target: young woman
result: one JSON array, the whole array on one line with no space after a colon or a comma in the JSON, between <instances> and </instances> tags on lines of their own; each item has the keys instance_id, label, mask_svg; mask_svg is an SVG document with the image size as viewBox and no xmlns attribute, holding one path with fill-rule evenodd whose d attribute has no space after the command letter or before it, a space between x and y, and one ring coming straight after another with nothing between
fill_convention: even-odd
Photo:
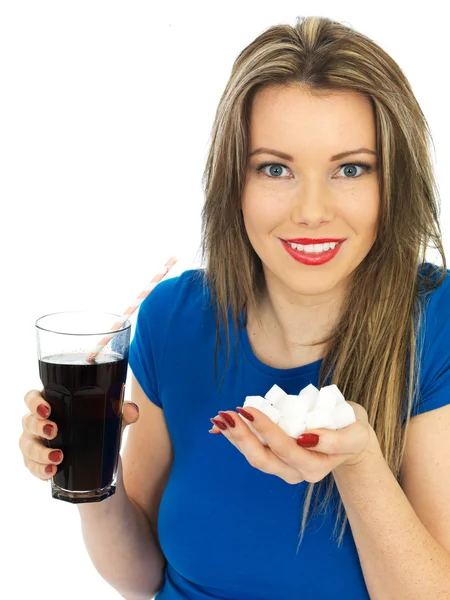
<instances>
[{"instance_id":1,"label":"young woman","mask_svg":"<svg viewBox=\"0 0 450 600\"><path fill-rule=\"evenodd\" d=\"M124 425L133 423L120 462L116 494L99 504L78 505L86 547L99 573L126 598L260 600L324 599L333 597L376 600L450 598L450 279L442 244L426 120L400 67L372 39L327 18L310 17L267 29L238 55L216 114L205 174L202 244L204 267L161 282L141 305L129 359L132 372L132 401L124 407ZM318 387L335 383L355 410L356 422L340 430L315 429L294 440L257 408L241 409L247 395L264 395L275 383L292 395L311 383ZM27 468L40 479L49 479L64 458L43 445L58 432L43 394L33 389L24 396L28 408L20 443ZM432 241L442 257L443 267L425 262L425 252ZM247 425L248 421L267 442L265 447Z\"/></svg>"}]
</instances>

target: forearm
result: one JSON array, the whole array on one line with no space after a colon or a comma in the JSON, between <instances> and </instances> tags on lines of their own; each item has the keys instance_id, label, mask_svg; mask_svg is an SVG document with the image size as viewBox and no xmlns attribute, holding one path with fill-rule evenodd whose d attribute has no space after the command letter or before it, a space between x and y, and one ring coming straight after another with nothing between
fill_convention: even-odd
<instances>
[{"instance_id":1,"label":"forearm","mask_svg":"<svg viewBox=\"0 0 450 600\"><path fill-rule=\"evenodd\" d=\"M417 516L399 484L379 451L373 451L360 465L338 467L333 474L349 520L367 587L372 600L422 600L450 598L450 554L430 535Z\"/></svg>"},{"instance_id":2,"label":"forearm","mask_svg":"<svg viewBox=\"0 0 450 600\"><path fill-rule=\"evenodd\" d=\"M150 522L142 509L128 497L123 487L118 489L114 495L99 503L78 505L84 541L91 559L99 574L127 600L150 600L161 586L166 562L151 527Z\"/></svg>"}]
</instances>

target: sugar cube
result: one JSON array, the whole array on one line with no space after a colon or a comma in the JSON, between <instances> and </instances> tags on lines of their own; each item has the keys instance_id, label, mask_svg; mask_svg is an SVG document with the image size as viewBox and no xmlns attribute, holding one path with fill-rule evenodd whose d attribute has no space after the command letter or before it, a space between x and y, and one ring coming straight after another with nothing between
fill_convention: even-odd
<instances>
[{"instance_id":1,"label":"sugar cube","mask_svg":"<svg viewBox=\"0 0 450 600\"><path fill-rule=\"evenodd\" d=\"M346 401L344 397L339 389L336 384L331 384L333 385L326 386L323 388L321 388L321 392L323 390L328 390L333 391L336 400L336 404L342 403Z\"/></svg>"},{"instance_id":2,"label":"sugar cube","mask_svg":"<svg viewBox=\"0 0 450 600\"><path fill-rule=\"evenodd\" d=\"M253 407L259 410L268 416L273 422L277 424L281 415L281 411L274 406L267 400L259 396L247 396L245 401L242 407Z\"/></svg>"},{"instance_id":3,"label":"sugar cube","mask_svg":"<svg viewBox=\"0 0 450 600\"><path fill-rule=\"evenodd\" d=\"M291 417L287 417L282 414L278 424L281 428L288 436L296 438L297 437L306 431L305 420Z\"/></svg>"},{"instance_id":4,"label":"sugar cube","mask_svg":"<svg viewBox=\"0 0 450 600\"><path fill-rule=\"evenodd\" d=\"M282 407L281 416L284 416L288 418L299 419L304 421L307 413L308 409L307 405L299 399L298 395L287 395L286 399Z\"/></svg>"},{"instance_id":5,"label":"sugar cube","mask_svg":"<svg viewBox=\"0 0 450 600\"><path fill-rule=\"evenodd\" d=\"M281 411L271 404L267 399L260 396L247 396L244 402L243 407L251 407L255 408L259 410L265 414L277 425L281 415ZM256 436L264 446L268 446L264 439L256 430L252 425L251 422L246 419L241 415L239 415L246 423L250 429Z\"/></svg>"},{"instance_id":6,"label":"sugar cube","mask_svg":"<svg viewBox=\"0 0 450 600\"><path fill-rule=\"evenodd\" d=\"M307 413L305 421L306 428L307 430L319 428L336 429L333 414L331 410L323 409L318 408L314 410Z\"/></svg>"},{"instance_id":7,"label":"sugar cube","mask_svg":"<svg viewBox=\"0 0 450 600\"><path fill-rule=\"evenodd\" d=\"M298 395L287 395L283 405L280 419L278 424L286 434L292 437L297 437L305 431L305 420L308 408L306 403L301 401Z\"/></svg>"},{"instance_id":8,"label":"sugar cube","mask_svg":"<svg viewBox=\"0 0 450 600\"><path fill-rule=\"evenodd\" d=\"M244 402L243 406L251 406L261 410L270 404L266 399L261 396L247 396Z\"/></svg>"},{"instance_id":9,"label":"sugar cube","mask_svg":"<svg viewBox=\"0 0 450 600\"><path fill-rule=\"evenodd\" d=\"M302 402L306 404L308 411L313 410L315 406L319 392L319 391L314 385L310 384L302 389L298 395Z\"/></svg>"},{"instance_id":10,"label":"sugar cube","mask_svg":"<svg viewBox=\"0 0 450 600\"><path fill-rule=\"evenodd\" d=\"M269 401L272 405L279 409L280 409L287 395L279 386L275 385L265 394L265 399Z\"/></svg>"},{"instance_id":11,"label":"sugar cube","mask_svg":"<svg viewBox=\"0 0 450 600\"><path fill-rule=\"evenodd\" d=\"M319 409L333 410L336 405L336 397L335 390L331 386L327 386L321 388L318 394L317 401L314 409Z\"/></svg>"},{"instance_id":12,"label":"sugar cube","mask_svg":"<svg viewBox=\"0 0 450 600\"><path fill-rule=\"evenodd\" d=\"M340 429L345 427L355 422L356 422L356 417L352 406L345 401L343 403L339 402L333 410L333 418L337 428Z\"/></svg>"}]
</instances>

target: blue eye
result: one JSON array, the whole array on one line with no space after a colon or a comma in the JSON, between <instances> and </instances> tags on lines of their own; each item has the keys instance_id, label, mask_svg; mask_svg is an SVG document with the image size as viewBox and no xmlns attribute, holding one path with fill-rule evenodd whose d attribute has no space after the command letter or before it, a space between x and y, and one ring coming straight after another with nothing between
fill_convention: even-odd
<instances>
[{"instance_id":1,"label":"blue eye","mask_svg":"<svg viewBox=\"0 0 450 600\"><path fill-rule=\"evenodd\" d=\"M287 166L279 163L264 163L256 166L256 171L262 174L271 179L286 179L276 175L272 172L271 176L262 170L268 167L275 167L280 173L280 168L289 169ZM339 169L346 167L359 167L363 169L368 173L372 172L372 166L366 163L360 162L353 162L340 165ZM357 176L347 177L342 177L348 179L355 179L359 178L362 174L356 175Z\"/></svg>"},{"instance_id":2,"label":"blue eye","mask_svg":"<svg viewBox=\"0 0 450 600\"><path fill-rule=\"evenodd\" d=\"M289 168L284 165L276 163L264 163L256 167L256 170L259 174L264 169L267 167L274 167L279 170L284 168L287 169ZM281 177L268 175L264 172L263 174L267 177L274 179L275 178L279 178Z\"/></svg>"}]
</instances>

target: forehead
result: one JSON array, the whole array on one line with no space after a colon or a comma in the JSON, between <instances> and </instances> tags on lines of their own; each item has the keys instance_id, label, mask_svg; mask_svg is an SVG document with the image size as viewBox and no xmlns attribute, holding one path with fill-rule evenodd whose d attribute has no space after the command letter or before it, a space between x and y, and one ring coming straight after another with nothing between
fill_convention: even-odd
<instances>
[{"instance_id":1,"label":"forehead","mask_svg":"<svg viewBox=\"0 0 450 600\"><path fill-rule=\"evenodd\" d=\"M369 99L363 95L352 91L335 91L319 94L308 91L299 86L294 85L286 87L267 87L260 90L255 94L251 107L250 121L251 147L264 146L280 149L295 154L303 150L311 153L315 149L332 154L346 149L364 146L375 148L376 143L375 122L372 105Z\"/></svg>"}]
</instances>

